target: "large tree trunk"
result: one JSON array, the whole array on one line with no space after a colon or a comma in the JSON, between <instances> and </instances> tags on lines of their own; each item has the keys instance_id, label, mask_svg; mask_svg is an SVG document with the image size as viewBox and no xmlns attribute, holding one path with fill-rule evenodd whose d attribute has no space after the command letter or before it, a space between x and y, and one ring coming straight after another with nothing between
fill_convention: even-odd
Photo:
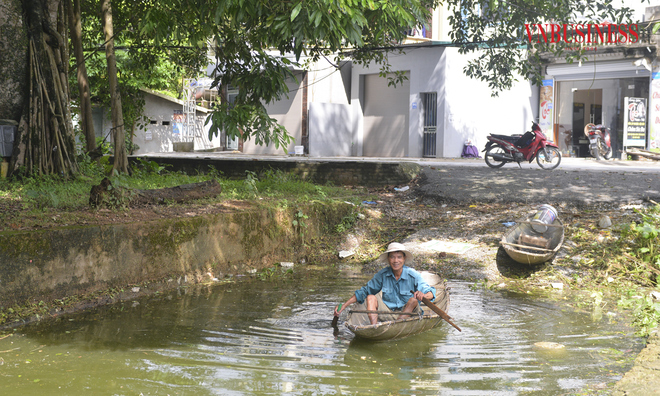
<instances>
[{"instance_id":1,"label":"large tree trunk","mask_svg":"<svg viewBox=\"0 0 660 396\"><path fill-rule=\"evenodd\" d=\"M66 175L76 172L75 147L69 102L68 77L68 57L66 49L66 25L63 18L64 13L59 0L22 0L25 15L29 41L27 59L29 67L27 104L21 116L18 133L15 142L16 147L10 165L10 173L23 168L27 174L57 174Z\"/></svg>"},{"instance_id":2,"label":"large tree trunk","mask_svg":"<svg viewBox=\"0 0 660 396\"><path fill-rule=\"evenodd\" d=\"M29 46L26 28L22 14L21 0L0 0L0 120L8 120L3 123L15 124L19 121L27 99L27 82L28 70L27 55Z\"/></svg>"},{"instance_id":3,"label":"large tree trunk","mask_svg":"<svg viewBox=\"0 0 660 396\"><path fill-rule=\"evenodd\" d=\"M120 93L118 83L116 62L114 48L114 39L111 4L111 0L102 0L101 6L103 25L106 42L105 47L111 97L111 112L113 129L114 149L114 157L113 172L124 173L128 173L128 160L125 145L125 134Z\"/></svg>"},{"instance_id":4,"label":"large tree trunk","mask_svg":"<svg viewBox=\"0 0 660 396\"><path fill-rule=\"evenodd\" d=\"M74 51L74 56L77 66L77 77L80 99L81 129L86 140L86 152L89 153L96 148L96 143L92 112L90 87L86 70L85 61L82 44L81 11L80 4L80 0L66 0L66 5L71 35L71 39Z\"/></svg>"}]
</instances>

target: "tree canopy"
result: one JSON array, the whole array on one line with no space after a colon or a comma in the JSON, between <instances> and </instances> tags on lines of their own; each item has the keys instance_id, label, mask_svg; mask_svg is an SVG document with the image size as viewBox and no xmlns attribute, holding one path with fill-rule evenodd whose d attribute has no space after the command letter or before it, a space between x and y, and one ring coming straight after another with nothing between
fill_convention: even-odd
<instances>
[{"instance_id":1,"label":"tree canopy","mask_svg":"<svg viewBox=\"0 0 660 396\"><path fill-rule=\"evenodd\" d=\"M196 47L184 46L155 45L154 40L140 33L140 12L144 13L144 3L117 0L113 2L113 17L115 28L115 46L119 89L121 94L124 123L127 131L127 147L130 153L133 147L129 135L139 128L144 104L141 88L147 88L169 93L176 98L181 81L181 75L195 75L206 62L206 55ZM97 0L82 0L81 15L83 29L82 38L93 104L111 107L110 97L109 78L103 51L105 42L99 18L99 5ZM75 74L69 73L72 95L76 98L81 97L74 81ZM77 60L72 59L70 68L75 69ZM100 131L100 135L106 136L110 131Z\"/></svg>"},{"instance_id":2,"label":"tree canopy","mask_svg":"<svg viewBox=\"0 0 660 396\"><path fill-rule=\"evenodd\" d=\"M342 57L349 57L357 63L374 63L380 65L383 76L389 69L387 55L389 51L402 50L401 44L407 29L426 24L430 19L430 10L438 6L446 6L449 11L452 45L458 47L461 53L476 53L463 70L467 75L487 82L494 95L509 88L521 77L539 84L542 78L540 54L546 52L569 61L583 59L586 53L584 46L572 46L568 43L541 42L531 45L525 30L525 25L546 23L573 24L580 22L633 22L631 8L617 6L611 1L562 0L550 2L543 0L411 0L270 1L262 0L161 0L151 4L140 23L142 33L154 38L155 42L178 45L195 44L202 50L208 44L214 51L217 74L215 85L239 87L239 95L232 106L226 100L213 115L212 134L224 129L230 135L241 135L248 140L252 136L258 144L286 145L290 138L267 114L263 104L279 99L287 93L285 81L291 74L290 69L303 55L315 61L321 57L332 57L337 65ZM280 55L293 54L292 60Z\"/></svg>"},{"instance_id":3,"label":"tree canopy","mask_svg":"<svg viewBox=\"0 0 660 396\"><path fill-rule=\"evenodd\" d=\"M287 94L286 78L292 76L291 66L303 56L316 60L323 56L338 58L345 50L352 50L352 59L358 62L376 61L387 68L387 62L382 52L368 49L388 47L404 39L405 31L428 20L434 2L427 0L351 0L329 1L209 0L160 0L150 6L141 22L141 31L161 44L178 45L196 44L201 50L209 44L214 52L217 75L213 85L239 87L238 96L231 105L225 100L213 115L212 134L224 130L231 136L241 135L245 139L254 138L257 144L272 144L286 147L291 138L267 113L263 104L272 102ZM282 54L294 54L294 59L285 58Z\"/></svg>"},{"instance_id":4,"label":"tree canopy","mask_svg":"<svg viewBox=\"0 0 660 396\"><path fill-rule=\"evenodd\" d=\"M301 59L317 60L324 56L337 64L345 57L361 64L371 63L379 66L383 75L390 75L388 52L406 50L401 44L409 29L429 23L431 10L440 5L448 9L452 43L463 53L475 52L464 71L467 75L487 82L495 94L510 87L517 78L529 79L538 84L541 79L542 52L572 61L585 58L586 48L565 42L531 42L526 26L550 23L575 27L576 23L632 23L631 8L615 6L614 1L561 0L550 2L546 0L330 0L307 1L233 0L113 0L114 44L117 50L119 88L128 100L123 113L128 114L128 126L138 118L141 109L138 88L145 87L172 91L182 77L198 77L205 65L214 62L216 72L213 86L239 88L238 95L231 105L225 98L212 115L211 135L223 130L229 135L255 140L256 144L273 144L277 147L286 147L292 139L267 113L264 106L287 95L286 79L293 76L292 68L305 66ZM46 165L30 168L43 172L67 173L71 162L70 116L67 111L68 95L76 98L76 85L71 77L67 88L51 76L37 79L33 87L49 89L48 98L55 97L54 91L60 92L59 105L42 106L34 91L30 120L46 120L41 123L58 131L33 139L25 132L21 140L28 153L41 153L46 162L39 159L22 161L27 164L42 161ZM100 52L105 42L100 15L100 1L82 0L82 35L93 95L104 104L109 102L108 76ZM44 43L62 54L55 53L55 65L59 68L68 61L68 53L62 45L67 37L65 20L28 19L26 29L29 38L39 46ZM48 15L48 10L71 4L71 0L20 0L28 15ZM46 61L40 60L42 70L55 69ZM35 131L36 125L25 125L21 131ZM47 120L38 114L45 111L52 113ZM394 82L406 77L395 73ZM42 39L41 25L48 39ZM37 47L34 53L40 56L41 50ZM60 162L51 164L51 157ZM48 143L54 147L39 147Z\"/></svg>"},{"instance_id":5,"label":"tree canopy","mask_svg":"<svg viewBox=\"0 0 660 396\"><path fill-rule=\"evenodd\" d=\"M611 24L635 23L631 8L622 6L618 8L613 1L558 0L554 1L538 0L447 0L451 13L449 21L452 28L451 37L454 45L458 46L461 53L475 52L476 57L468 62L464 70L466 75L487 82L495 95L500 91L509 89L520 76L530 80L536 84L540 84L543 77L540 67L545 63L540 54L546 54L572 62L586 59L589 50L594 50L587 42L578 43L559 40L534 40L529 34L539 34L538 29L534 29L534 24L549 27L553 25L575 30L589 24L613 23ZM526 30L532 24L532 30ZM641 4L645 0L637 0Z\"/></svg>"}]
</instances>

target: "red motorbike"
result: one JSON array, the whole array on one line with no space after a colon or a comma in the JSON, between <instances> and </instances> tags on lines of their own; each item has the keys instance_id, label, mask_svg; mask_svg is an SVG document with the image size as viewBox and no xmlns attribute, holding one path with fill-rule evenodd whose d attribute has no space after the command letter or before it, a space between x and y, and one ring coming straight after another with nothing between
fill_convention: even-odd
<instances>
[{"instance_id":1,"label":"red motorbike","mask_svg":"<svg viewBox=\"0 0 660 396\"><path fill-rule=\"evenodd\" d=\"M596 158L597 161L603 158L607 160L612 158L613 151L612 151L610 134L608 128L600 124L596 125L590 123L585 126L584 131L585 135L589 140L590 144L589 146L591 155Z\"/></svg>"},{"instance_id":2,"label":"red motorbike","mask_svg":"<svg viewBox=\"0 0 660 396\"><path fill-rule=\"evenodd\" d=\"M531 163L535 157L539 166L543 169L551 170L557 168L561 161L561 154L557 145L547 139L537 123L533 123L532 130L522 135L505 135L491 134L487 137L488 141L483 151L485 151L485 161L488 166L492 168L499 168L510 162L516 162L520 166L521 162L526 160Z\"/></svg>"}]
</instances>

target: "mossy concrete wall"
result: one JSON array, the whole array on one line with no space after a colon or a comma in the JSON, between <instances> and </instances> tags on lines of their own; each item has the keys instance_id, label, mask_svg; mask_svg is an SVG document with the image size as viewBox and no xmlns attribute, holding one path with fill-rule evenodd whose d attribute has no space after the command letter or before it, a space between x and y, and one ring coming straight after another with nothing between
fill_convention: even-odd
<instances>
[{"instance_id":1,"label":"mossy concrete wall","mask_svg":"<svg viewBox=\"0 0 660 396\"><path fill-rule=\"evenodd\" d=\"M246 170L259 174L272 169L298 175L303 180L321 184L331 182L337 185L352 185L371 186L398 185L408 183L421 172L421 166L413 162L384 162L353 160L348 159L340 161L327 161L308 158L282 157L271 159L256 157L251 159L239 158L232 158L230 154L210 154L205 158L202 153L197 153L199 157L169 155L165 152L161 155L155 155L132 157L128 159L135 162L137 157L164 165L169 165L168 169L174 171L181 171L188 174L205 173L212 167L221 172L224 177L239 179L244 179Z\"/></svg>"},{"instance_id":2,"label":"mossy concrete wall","mask_svg":"<svg viewBox=\"0 0 660 396\"><path fill-rule=\"evenodd\" d=\"M159 220L143 223L66 228L29 232L0 232L0 306L7 307L32 301L60 299L69 296L149 281L187 278L192 281L209 280L209 274L218 277L261 269L282 261L296 261L300 260L301 230L307 242L329 231L354 209L350 204L317 204L294 209L258 209L234 213L185 218ZM293 226L294 215L299 209L308 216L302 229Z\"/></svg>"}]
</instances>

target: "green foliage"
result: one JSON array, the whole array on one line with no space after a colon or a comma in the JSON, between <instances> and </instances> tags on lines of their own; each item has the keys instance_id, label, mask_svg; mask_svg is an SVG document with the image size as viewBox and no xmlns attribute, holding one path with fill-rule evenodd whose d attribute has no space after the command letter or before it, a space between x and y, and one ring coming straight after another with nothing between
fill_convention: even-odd
<instances>
[{"instance_id":1,"label":"green foliage","mask_svg":"<svg viewBox=\"0 0 660 396\"><path fill-rule=\"evenodd\" d=\"M113 177L107 188L109 194L106 195L107 202L105 202L105 206L115 209L128 209L131 199L135 196L135 192L127 186L128 182L127 177L123 174L119 174L115 169Z\"/></svg>"},{"instance_id":2,"label":"green foliage","mask_svg":"<svg viewBox=\"0 0 660 396\"><path fill-rule=\"evenodd\" d=\"M269 268L264 268L262 271L257 273L257 277L261 280L263 281L267 281L272 279L276 271L276 267L267 267Z\"/></svg>"},{"instance_id":3,"label":"green foliage","mask_svg":"<svg viewBox=\"0 0 660 396\"><path fill-rule=\"evenodd\" d=\"M248 170L246 170L246 175L245 182L244 180L246 190L250 193L251 193L253 198L256 198L258 195L258 189L257 185L258 179L256 173Z\"/></svg>"},{"instance_id":4,"label":"green foliage","mask_svg":"<svg viewBox=\"0 0 660 396\"><path fill-rule=\"evenodd\" d=\"M305 234L305 230L307 227L306 221L309 217L300 210L299 210L294 213L293 217L292 224L294 228L301 238L303 244L304 244Z\"/></svg>"},{"instance_id":5,"label":"green foliage","mask_svg":"<svg viewBox=\"0 0 660 396\"><path fill-rule=\"evenodd\" d=\"M153 39L156 45L183 46L195 46L201 52L208 48L214 53L217 75L213 86L238 88L238 95L231 104L225 99L212 116L211 134L217 134L223 130L230 136L241 136L245 141L254 138L257 144L272 144L285 150L292 140L284 128L266 113L264 105L280 99L289 93L288 83L298 78L291 70L306 65L300 58L314 61L324 57L333 58L335 65L348 56L361 65L372 62L382 66L382 72L388 75L387 49L405 38L407 29L427 23L434 2L425 0L372 0L360 2L330 2L243 0L204 0L192 2L163 0L149 5L139 23L139 34ZM401 81L405 76L394 74L393 81Z\"/></svg>"},{"instance_id":6,"label":"green foliage","mask_svg":"<svg viewBox=\"0 0 660 396\"><path fill-rule=\"evenodd\" d=\"M112 145L106 137L96 137L96 143L97 149L98 147L100 151L99 154L102 155L111 155L112 153Z\"/></svg>"},{"instance_id":7,"label":"green foliage","mask_svg":"<svg viewBox=\"0 0 660 396\"><path fill-rule=\"evenodd\" d=\"M221 201L229 199L246 200L260 199L271 200L277 199L278 205L285 207L294 205L299 202L308 202L312 200L331 200L335 199L348 200L356 200L353 192L340 187L322 186L300 180L297 176L274 170L265 171L259 178L255 172L246 173L246 180L232 180L224 178L214 167L206 175L188 175L184 173L167 171L167 166L162 166L153 161L140 159L133 165L131 175L118 175L113 182L114 189L155 189L216 179L222 187ZM27 211L47 212L55 210L60 211L71 211L89 208L89 196L92 186L97 185L108 173L109 165L107 156L101 157L100 162L91 159L85 153L78 156L80 172L75 178L56 176L24 176L17 178L0 179L0 205L4 202L18 203ZM116 207L124 206L119 198Z\"/></svg>"},{"instance_id":8,"label":"green foliage","mask_svg":"<svg viewBox=\"0 0 660 396\"><path fill-rule=\"evenodd\" d=\"M650 335L651 331L657 328L660 321L660 303L649 296L642 297L637 293L631 291L617 302L620 307L632 310L633 318L632 324L636 327L638 335L645 337Z\"/></svg>"},{"instance_id":9,"label":"green foliage","mask_svg":"<svg viewBox=\"0 0 660 396\"><path fill-rule=\"evenodd\" d=\"M206 175L218 179L223 188L223 195L232 199L253 199L257 198L268 199L277 199L286 206L286 199L292 199L296 201L325 200L334 199L338 197L344 197L348 199L356 199L350 192L340 187L318 185L301 180L297 175L284 172L280 170L269 169L258 174L252 171L246 171L246 178L242 180L234 180L222 179L220 174L216 171Z\"/></svg>"},{"instance_id":10,"label":"green foliage","mask_svg":"<svg viewBox=\"0 0 660 396\"><path fill-rule=\"evenodd\" d=\"M658 242L658 235L660 231L660 205L656 204L647 210L635 210L635 212L641 216L641 224L632 223L629 228L624 231L623 236L632 239L635 243L636 247L635 252L638 258L644 262L654 266L656 269L660 270L660 251L657 246Z\"/></svg>"},{"instance_id":11,"label":"green foliage","mask_svg":"<svg viewBox=\"0 0 660 396\"><path fill-rule=\"evenodd\" d=\"M143 130L150 120L143 116L144 98L141 89L146 88L166 93L174 97L178 97L181 78L185 75L196 75L206 61L204 52L198 49L184 46L154 45L154 39L141 33L140 24L141 18L150 7L149 3L120 0L112 3L113 14L115 54L117 63L119 89L122 100L122 110L126 135L126 149L129 154L140 148L132 142L132 136L139 130ZM83 46L86 50L85 63L89 81L93 104L110 108L110 94L106 60L103 45L98 45L105 42L99 16L99 3L94 1L83 1L81 5L82 19ZM73 107L78 107L80 100L79 88L76 79L76 59L71 57L69 80Z\"/></svg>"},{"instance_id":12,"label":"green foliage","mask_svg":"<svg viewBox=\"0 0 660 396\"><path fill-rule=\"evenodd\" d=\"M281 279L293 274L293 270L289 268L289 269L280 268L279 266L269 267L263 269L255 275L262 281L272 281Z\"/></svg>"},{"instance_id":13,"label":"green foliage","mask_svg":"<svg viewBox=\"0 0 660 396\"><path fill-rule=\"evenodd\" d=\"M340 223L335 226L335 232L341 234L345 233L354 227L358 220L358 212L353 212L348 215L343 217Z\"/></svg>"},{"instance_id":14,"label":"green foliage","mask_svg":"<svg viewBox=\"0 0 660 396\"><path fill-rule=\"evenodd\" d=\"M656 204L649 208L635 211L639 218L639 222L633 222L619 229L620 235L605 242L596 241L597 229L588 227L582 228L566 227L570 234L570 239L580 245L580 265L592 268L595 284L611 281L600 278L611 277L617 286L617 295L622 295L618 302L620 308L631 309L633 316L633 324L640 336L646 336L660 324L660 303L650 296L650 291L657 291L660 280L660 254L657 246L658 232L660 228L660 205ZM603 296L597 292L591 295L595 297L594 306L598 305ZM572 280L578 284L585 281L576 277ZM584 283L580 285L584 289Z\"/></svg>"},{"instance_id":15,"label":"green foliage","mask_svg":"<svg viewBox=\"0 0 660 396\"><path fill-rule=\"evenodd\" d=\"M530 45L526 24L546 24L550 21L555 24L599 23L612 20L615 24L631 22L632 8L620 7L613 2L592 2L581 0L562 0L549 2L542 0L526 0L518 2L470 0L450 0L446 3L449 9L450 37L461 53L474 53L475 57L469 61L464 69L465 75L487 82L495 97L500 91L510 89L518 76L531 79L534 84L540 84L544 76L541 71L545 62L539 54L550 54L559 58L563 58L569 63L586 59L586 50L582 46L563 42L539 41L534 36Z\"/></svg>"},{"instance_id":16,"label":"green foliage","mask_svg":"<svg viewBox=\"0 0 660 396\"><path fill-rule=\"evenodd\" d=\"M73 179L56 175L49 175L24 177L19 181L15 179L5 179L0 182L0 191L4 192L5 199L21 202L25 208L38 211L43 211L49 209L57 209L64 210L78 208L87 205L92 181L100 181L101 175L97 167L86 161L81 168L81 173Z\"/></svg>"},{"instance_id":17,"label":"green foliage","mask_svg":"<svg viewBox=\"0 0 660 396\"><path fill-rule=\"evenodd\" d=\"M165 171L167 167L171 167L171 164L160 165L159 162L146 160L138 157L136 159L136 163L132 168L133 175L137 177L146 176L150 174L154 174L159 175L164 171Z\"/></svg>"}]
</instances>

